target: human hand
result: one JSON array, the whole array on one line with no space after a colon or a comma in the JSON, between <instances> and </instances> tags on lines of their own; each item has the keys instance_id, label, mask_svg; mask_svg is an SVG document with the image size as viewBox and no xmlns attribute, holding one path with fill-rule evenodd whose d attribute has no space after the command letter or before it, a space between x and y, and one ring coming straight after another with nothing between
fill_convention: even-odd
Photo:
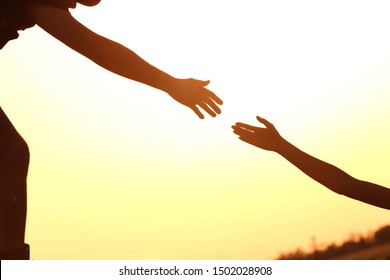
<instances>
[{"instance_id":1,"label":"human hand","mask_svg":"<svg viewBox=\"0 0 390 280\"><path fill-rule=\"evenodd\" d=\"M202 109L211 116L214 117L221 113L221 109L219 108L217 104L222 105L223 101L215 94L211 91L205 88L211 81L203 81L190 78L191 79L176 79L174 84L170 88L167 92L173 99L182 104L190 108L196 113L199 118L204 119L204 116L198 107Z\"/></svg>"},{"instance_id":2,"label":"human hand","mask_svg":"<svg viewBox=\"0 0 390 280\"><path fill-rule=\"evenodd\" d=\"M239 136L239 139L247 143L255 146L265 150L276 151L279 149L280 145L284 139L280 135L276 129L273 124L262 118L257 115L256 119L266 127L257 127L242 123L239 122L232 126L233 132Z\"/></svg>"}]
</instances>

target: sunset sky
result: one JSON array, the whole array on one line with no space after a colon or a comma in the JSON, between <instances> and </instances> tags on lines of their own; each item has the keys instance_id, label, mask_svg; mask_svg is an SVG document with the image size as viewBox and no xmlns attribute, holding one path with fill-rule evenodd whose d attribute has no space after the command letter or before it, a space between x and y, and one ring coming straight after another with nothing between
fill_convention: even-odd
<instances>
[{"instance_id":1,"label":"sunset sky","mask_svg":"<svg viewBox=\"0 0 390 280\"><path fill-rule=\"evenodd\" d=\"M390 187L390 1L338 1L178 0L103 0L97 7L78 7L71 12L79 21L96 32L128 47L152 64L175 77L212 80L208 87L224 101L220 117L201 120L189 109L175 102L165 93L107 72L65 46L37 27L22 32L18 40L10 42L0 53L0 105L29 144L31 156L28 184L29 204L27 221L26 240L31 246L31 259L272 259L298 247L308 249L314 235L318 244L342 241L355 233L368 233L390 222L390 212L333 193L309 178L277 154L261 150L242 142L232 133L231 126L238 121L257 125L256 115L268 118L287 140L306 152L335 165L357 178Z\"/></svg>"}]
</instances>

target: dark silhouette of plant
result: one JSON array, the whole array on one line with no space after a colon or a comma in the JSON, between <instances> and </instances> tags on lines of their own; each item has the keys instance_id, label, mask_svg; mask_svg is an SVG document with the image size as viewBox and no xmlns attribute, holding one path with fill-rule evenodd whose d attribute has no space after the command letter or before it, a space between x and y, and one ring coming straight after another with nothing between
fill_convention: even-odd
<instances>
[{"instance_id":1,"label":"dark silhouette of plant","mask_svg":"<svg viewBox=\"0 0 390 280\"><path fill-rule=\"evenodd\" d=\"M332 259L336 259L346 255L361 251L362 250L370 248L387 243L390 243L390 225L387 225L380 228L374 233L366 237L361 236L355 236L343 242L342 244L338 245L334 243L330 244L323 249L318 249L318 247L313 248L310 252L305 252L299 248L289 253L282 253L277 259L284 260L309 260Z\"/></svg>"},{"instance_id":2,"label":"dark silhouette of plant","mask_svg":"<svg viewBox=\"0 0 390 280\"><path fill-rule=\"evenodd\" d=\"M381 228L382 229L377 230L375 234L374 235L376 243L379 244L390 242L390 225L386 226Z\"/></svg>"}]
</instances>

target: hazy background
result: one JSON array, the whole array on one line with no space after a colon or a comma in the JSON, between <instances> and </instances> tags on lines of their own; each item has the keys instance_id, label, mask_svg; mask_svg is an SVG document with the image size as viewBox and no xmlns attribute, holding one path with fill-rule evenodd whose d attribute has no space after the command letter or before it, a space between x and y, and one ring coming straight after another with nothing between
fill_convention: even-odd
<instances>
[{"instance_id":1,"label":"hazy background","mask_svg":"<svg viewBox=\"0 0 390 280\"><path fill-rule=\"evenodd\" d=\"M154 65L176 77L212 80L208 88L224 99L223 114L214 119L199 120L192 111L176 103L164 93L105 71L52 38L38 27L24 31L18 40L9 43L0 53L1 106L30 145L31 162L28 180L29 202L26 241L32 245L32 259L270 259L299 246L305 248L315 236L318 243L342 240L354 233L369 232L389 222L389 212L332 193L307 177L277 154L258 149L239 141L229 127L238 121L256 124L255 115L260 115L273 122L284 137L304 151L336 165L357 178L390 187L389 171L390 163L390 78L390 1L345 1L171 0L104 0L93 9L80 6L71 13L89 28L127 46Z\"/></svg>"}]
</instances>

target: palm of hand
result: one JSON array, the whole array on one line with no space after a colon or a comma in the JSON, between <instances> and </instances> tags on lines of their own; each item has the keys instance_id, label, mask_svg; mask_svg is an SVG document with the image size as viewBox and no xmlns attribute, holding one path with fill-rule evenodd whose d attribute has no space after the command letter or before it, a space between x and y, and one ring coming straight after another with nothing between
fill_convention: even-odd
<instances>
[{"instance_id":1,"label":"palm of hand","mask_svg":"<svg viewBox=\"0 0 390 280\"><path fill-rule=\"evenodd\" d=\"M168 93L173 99L182 104L190 108L197 114L199 118L203 119L205 117L202 113L199 108L203 109L208 114L213 117L221 113L221 109L219 108L217 104L222 105L223 103L221 99L216 95L205 87L209 84L209 81L203 81L192 79L179 79L171 89Z\"/></svg>"},{"instance_id":2,"label":"palm of hand","mask_svg":"<svg viewBox=\"0 0 390 280\"><path fill-rule=\"evenodd\" d=\"M269 150L276 151L278 147L278 144L282 138L278 132L273 125L264 119L257 117L258 120L266 126L264 127L258 127L242 123L239 122L232 126L233 132L239 136L239 139L250 144L265 150Z\"/></svg>"}]
</instances>

